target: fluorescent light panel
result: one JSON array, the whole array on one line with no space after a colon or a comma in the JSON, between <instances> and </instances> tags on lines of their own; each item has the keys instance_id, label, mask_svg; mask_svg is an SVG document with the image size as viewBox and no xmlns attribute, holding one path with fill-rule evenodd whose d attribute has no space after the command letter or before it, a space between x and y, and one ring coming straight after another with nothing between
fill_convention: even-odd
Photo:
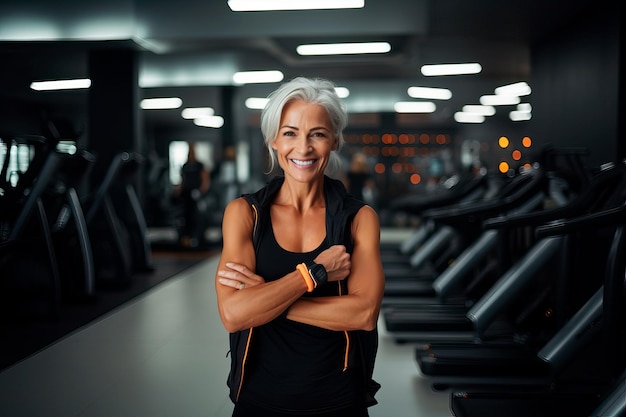
<instances>
[{"instance_id":1,"label":"fluorescent light panel","mask_svg":"<svg viewBox=\"0 0 626 417\"><path fill-rule=\"evenodd\" d=\"M509 114L509 118L513 121L526 121L531 119L532 118L532 114L531 112L527 112L516 110L515 111L511 111Z\"/></svg>"},{"instance_id":2,"label":"fluorescent light panel","mask_svg":"<svg viewBox=\"0 0 626 417\"><path fill-rule=\"evenodd\" d=\"M175 109L181 107L182 103L181 99L177 97L172 97L168 98L157 98L143 99L140 103L141 109Z\"/></svg>"},{"instance_id":3,"label":"fluorescent light panel","mask_svg":"<svg viewBox=\"0 0 626 417\"><path fill-rule=\"evenodd\" d=\"M463 113L469 113L478 114L484 116L493 116L496 112L494 107L493 106L485 105L465 105L462 109Z\"/></svg>"},{"instance_id":4,"label":"fluorescent light panel","mask_svg":"<svg viewBox=\"0 0 626 417\"><path fill-rule=\"evenodd\" d=\"M493 95L482 95L479 100L481 104L486 105L496 106L501 105L516 105L520 103L519 97L515 96Z\"/></svg>"},{"instance_id":5,"label":"fluorescent light panel","mask_svg":"<svg viewBox=\"0 0 626 417\"><path fill-rule=\"evenodd\" d=\"M519 96L525 96L531 94L531 89L529 85L525 82L514 83L496 88L494 91L496 95Z\"/></svg>"},{"instance_id":6,"label":"fluorescent light panel","mask_svg":"<svg viewBox=\"0 0 626 417\"><path fill-rule=\"evenodd\" d=\"M219 116L205 116L207 117L203 117L195 119L194 120L194 124L201 127L217 128L221 128L224 124L224 120L223 117Z\"/></svg>"},{"instance_id":7,"label":"fluorescent light panel","mask_svg":"<svg viewBox=\"0 0 626 417\"><path fill-rule=\"evenodd\" d=\"M476 113L456 112L454 116L455 121L459 123L483 123L485 119L486 118L482 115Z\"/></svg>"},{"instance_id":8,"label":"fluorescent light panel","mask_svg":"<svg viewBox=\"0 0 626 417\"><path fill-rule=\"evenodd\" d=\"M337 95L341 98L347 98L350 94L350 92L348 88L344 87L335 87L335 91Z\"/></svg>"},{"instance_id":9,"label":"fluorescent light panel","mask_svg":"<svg viewBox=\"0 0 626 417\"><path fill-rule=\"evenodd\" d=\"M356 54L374 54L387 53L391 51L391 45L387 42L367 42L362 43L344 43L322 44L309 44L299 45L296 49L297 53L304 56L321 55L333 55Z\"/></svg>"},{"instance_id":10,"label":"fluorescent light panel","mask_svg":"<svg viewBox=\"0 0 626 417\"><path fill-rule=\"evenodd\" d=\"M233 75L233 82L236 84L267 83L273 83L282 81L284 77L283 73L277 70L271 70L267 71L250 71L238 72Z\"/></svg>"},{"instance_id":11,"label":"fluorescent light panel","mask_svg":"<svg viewBox=\"0 0 626 417\"><path fill-rule=\"evenodd\" d=\"M443 64L423 65L421 68L421 73L425 76L436 76L455 75L476 74L481 72L483 67L478 63L460 63L456 64Z\"/></svg>"},{"instance_id":12,"label":"fluorescent light panel","mask_svg":"<svg viewBox=\"0 0 626 417\"><path fill-rule=\"evenodd\" d=\"M38 91L65 90L70 89L85 89L91 86L91 79L69 79L67 80L60 80L40 81L32 82L30 86L31 89Z\"/></svg>"},{"instance_id":13,"label":"fluorescent light panel","mask_svg":"<svg viewBox=\"0 0 626 417\"><path fill-rule=\"evenodd\" d=\"M249 109L257 110L261 110L264 109L269 99L265 98L250 97L245 100L245 106Z\"/></svg>"},{"instance_id":14,"label":"fluorescent light panel","mask_svg":"<svg viewBox=\"0 0 626 417\"><path fill-rule=\"evenodd\" d=\"M232 11L260 11L283 10L305 10L330 9L363 8L365 4L365 0L229 0L228 5Z\"/></svg>"},{"instance_id":15,"label":"fluorescent light panel","mask_svg":"<svg viewBox=\"0 0 626 417\"><path fill-rule=\"evenodd\" d=\"M201 117L214 116L214 109L210 107L197 107L195 108L186 108L182 110L181 114L184 119L195 119Z\"/></svg>"},{"instance_id":16,"label":"fluorescent light panel","mask_svg":"<svg viewBox=\"0 0 626 417\"><path fill-rule=\"evenodd\" d=\"M450 90L442 88L420 87L413 86L408 88L407 92L409 96L413 98L430 99L448 100L452 97L452 93Z\"/></svg>"},{"instance_id":17,"label":"fluorescent light panel","mask_svg":"<svg viewBox=\"0 0 626 417\"><path fill-rule=\"evenodd\" d=\"M433 113L436 109L436 105L431 102L396 102L394 105L394 110L398 113Z\"/></svg>"}]
</instances>

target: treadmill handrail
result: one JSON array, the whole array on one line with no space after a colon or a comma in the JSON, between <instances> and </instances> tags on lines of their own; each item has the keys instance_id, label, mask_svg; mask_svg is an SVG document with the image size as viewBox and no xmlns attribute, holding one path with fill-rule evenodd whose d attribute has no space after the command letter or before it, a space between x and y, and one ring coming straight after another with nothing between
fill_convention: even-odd
<instances>
[{"instance_id":1,"label":"treadmill handrail","mask_svg":"<svg viewBox=\"0 0 626 417\"><path fill-rule=\"evenodd\" d=\"M529 282L548 260L552 259L557 251L562 247L565 238L561 236L547 237L539 241L516 263L502 276L498 280L467 312L466 316L473 324L477 335L481 335L506 306L508 306L522 288Z\"/></svg>"},{"instance_id":2,"label":"treadmill handrail","mask_svg":"<svg viewBox=\"0 0 626 417\"><path fill-rule=\"evenodd\" d=\"M538 169L516 177L515 182L519 185L512 194L508 195L488 201L482 201L462 206L456 206L425 211L424 216L441 222L445 222L470 216L482 215L488 217L492 217L504 211L512 209L528 198L544 188L546 180L545 174Z\"/></svg>"},{"instance_id":3,"label":"treadmill handrail","mask_svg":"<svg viewBox=\"0 0 626 417\"><path fill-rule=\"evenodd\" d=\"M626 183L626 167L622 166L613 166L603 171L595 176L585 190L564 206L530 213L516 214L507 214L485 220L483 224L483 228L490 228L513 227L522 225L527 226L535 226L544 224L548 222L582 215L589 211L597 208L599 204L616 204L610 200L615 197L619 198L624 191Z\"/></svg>"},{"instance_id":4,"label":"treadmill handrail","mask_svg":"<svg viewBox=\"0 0 626 417\"><path fill-rule=\"evenodd\" d=\"M535 235L540 238L544 237L560 235L587 228L595 228L605 226L613 225L626 222L626 202L624 205L612 208L566 220L562 220L558 221L538 227L535 231Z\"/></svg>"}]
</instances>

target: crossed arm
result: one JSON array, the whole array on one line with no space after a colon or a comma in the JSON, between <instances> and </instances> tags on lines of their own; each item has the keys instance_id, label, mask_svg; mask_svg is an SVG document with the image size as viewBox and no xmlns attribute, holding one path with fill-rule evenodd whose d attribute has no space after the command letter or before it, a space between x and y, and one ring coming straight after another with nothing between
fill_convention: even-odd
<instances>
[{"instance_id":1,"label":"crossed arm","mask_svg":"<svg viewBox=\"0 0 626 417\"><path fill-rule=\"evenodd\" d=\"M333 246L320 254L314 261L325 266L329 275L329 282L349 278L347 296L301 298L308 288L297 269L279 279L266 283L263 278L255 273L256 265L253 244L251 240L253 221L248 203L242 199L236 199L226 207L223 222L223 234L224 244L216 275L216 288L219 312L225 328L231 332L267 323L288 309L287 318L296 321L333 330L370 330L375 327L379 312L384 288L384 277L379 251L380 229L377 215L371 207L365 206L357 213L352 224L354 249L351 257L341 245Z\"/></svg>"}]
</instances>

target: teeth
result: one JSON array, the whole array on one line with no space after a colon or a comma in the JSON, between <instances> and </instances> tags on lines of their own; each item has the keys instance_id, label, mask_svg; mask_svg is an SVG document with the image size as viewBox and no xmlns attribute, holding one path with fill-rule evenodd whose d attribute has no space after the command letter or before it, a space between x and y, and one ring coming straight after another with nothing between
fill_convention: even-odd
<instances>
[{"instance_id":1,"label":"teeth","mask_svg":"<svg viewBox=\"0 0 626 417\"><path fill-rule=\"evenodd\" d=\"M314 162L314 160L308 160L304 161L292 159L292 163L293 161L296 165L303 166L312 165Z\"/></svg>"}]
</instances>

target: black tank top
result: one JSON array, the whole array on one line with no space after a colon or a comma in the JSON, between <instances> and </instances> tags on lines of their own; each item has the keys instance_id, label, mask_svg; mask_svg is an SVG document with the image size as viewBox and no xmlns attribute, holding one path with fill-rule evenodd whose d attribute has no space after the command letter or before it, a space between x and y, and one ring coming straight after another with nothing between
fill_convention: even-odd
<instances>
[{"instance_id":1,"label":"black tank top","mask_svg":"<svg viewBox=\"0 0 626 417\"><path fill-rule=\"evenodd\" d=\"M240 401L280 412L318 412L342 409L357 403L361 400L359 385L360 381L354 374L354 370L344 370L347 346L346 331L332 331L292 321L281 316L271 322L254 329L251 343L252 347L246 371L246 376L240 396ZM269 282L280 278L293 271L298 263L311 263L318 254L329 247L326 239L314 251L303 253L296 253L285 250L277 243L272 227L265 227L266 233L261 237L257 255L257 273ZM337 283L333 282L304 295L313 297L332 294L337 294Z\"/></svg>"}]
</instances>

